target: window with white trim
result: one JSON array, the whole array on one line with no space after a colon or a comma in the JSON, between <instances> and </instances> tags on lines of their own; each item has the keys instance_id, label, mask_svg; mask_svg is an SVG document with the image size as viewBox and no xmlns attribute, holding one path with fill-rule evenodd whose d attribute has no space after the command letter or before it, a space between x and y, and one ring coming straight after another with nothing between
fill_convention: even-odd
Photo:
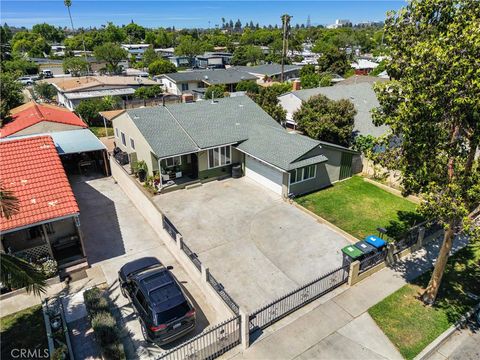
<instances>
[{"instance_id":1,"label":"window with white trim","mask_svg":"<svg viewBox=\"0 0 480 360\"><path fill-rule=\"evenodd\" d=\"M130 145L133 150L135 150L135 142L133 138L130 138Z\"/></svg>"},{"instance_id":2,"label":"window with white trim","mask_svg":"<svg viewBox=\"0 0 480 360\"><path fill-rule=\"evenodd\" d=\"M231 146L222 146L224 147L220 147L209 149L208 152L208 167L209 169L227 165L231 164Z\"/></svg>"},{"instance_id":3,"label":"window with white trim","mask_svg":"<svg viewBox=\"0 0 480 360\"><path fill-rule=\"evenodd\" d=\"M121 134L121 140L123 145L126 146L126 137L124 133L122 131Z\"/></svg>"},{"instance_id":4,"label":"window with white trim","mask_svg":"<svg viewBox=\"0 0 480 360\"><path fill-rule=\"evenodd\" d=\"M165 159L165 161L166 167L170 167L179 166L183 163L182 162L181 156L177 156L173 157Z\"/></svg>"},{"instance_id":5,"label":"window with white trim","mask_svg":"<svg viewBox=\"0 0 480 360\"><path fill-rule=\"evenodd\" d=\"M293 184L305 181L316 177L316 165L311 165L306 167L296 169L291 172L290 179L290 184Z\"/></svg>"}]
</instances>

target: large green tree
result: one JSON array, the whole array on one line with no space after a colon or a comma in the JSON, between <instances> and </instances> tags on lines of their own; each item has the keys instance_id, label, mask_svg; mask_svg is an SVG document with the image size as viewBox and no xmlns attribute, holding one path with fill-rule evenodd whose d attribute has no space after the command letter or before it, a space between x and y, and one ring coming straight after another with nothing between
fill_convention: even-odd
<instances>
[{"instance_id":1,"label":"large green tree","mask_svg":"<svg viewBox=\"0 0 480 360\"><path fill-rule=\"evenodd\" d=\"M64 59L63 64L63 68L64 72L69 73L74 77L77 77L88 72L89 65L87 61L83 58L79 57L69 57Z\"/></svg>"},{"instance_id":2,"label":"large green tree","mask_svg":"<svg viewBox=\"0 0 480 360\"><path fill-rule=\"evenodd\" d=\"M0 118L3 124L9 117L9 110L20 105L23 103L22 84L17 81L18 73L2 72L0 75Z\"/></svg>"},{"instance_id":3,"label":"large green tree","mask_svg":"<svg viewBox=\"0 0 480 360\"><path fill-rule=\"evenodd\" d=\"M395 161L390 164L403 172L404 195L418 193L423 200L420 209L426 217L440 222L445 229L442 245L429 283L423 295L423 300L430 305L435 302L452 245L456 233L463 232L469 234L471 243L478 242L480 229L473 224L474 217L478 216L480 199L480 172L477 154L480 138L480 2L468 0L413 0L399 12L388 14L385 27L385 40L390 48L391 60L387 66L387 71L395 80L375 87L381 107L374 114L375 123L389 125L394 135L401 139L400 145L392 150Z\"/></svg>"},{"instance_id":4,"label":"large green tree","mask_svg":"<svg viewBox=\"0 0 480 360\"><path fill-rule=\"evenodd\" d=\"M257 46L251 45L241 46L237 47L233 53L232 59L231 61L232 65L249 65L247 64L255 65L265 58L264 54L261 48Z\"/></svg>"},{"instance_id":5,"label":"large green tree","mask_svg":"<svg viewBox=\"0 0 480 360\"><path fill-rule=\"evenodd\" d=\"M101 45L94 48L94 54L97 59L103 61L107 62L107 70L111 73L118 73L119 71L118 65L121 61L126 59L128 56L128 52L117 44L113 43L105 43Z\"/></svg>"},{"instance_id":6,"label":"large green tree","mask_svg":"<svg viewBox=\"0 0 480 360\"><path fill-rule=\"evenodd\" d=\"M33 25L32 30L33 33L36 33L40 35L46 40L53 43L58 43L62 41L65 37L65 33L62 28L58 27L58 28L52 25L45 23L41 23L43 24L37 24Z\"/></svg>"},{"instance_id":7,"label":"large green tree","mask_svg":"<svg viewBox=\"0 0 480 360\"><path fill-rule=\"evenodd\" d=\"M279 123L283 125L286 121L286 112L279 103L278 96L287 92L291 90L291 84L287 83L280 84L275 84L265 88L261 88L258 94L252 93L248 94L257 104L261 106L263 110Z\"/></svg>"},{"instance_id":8,"label":"large green tree","mask_svg":"<svg viewBox=\"0 0 480 360\"><path fill-rule=\"evenodd\" d=\"M163 59L160 59L153 61L148 67L149 74L155 76L153 75L158 75L163 74L172 73L177 71L175 65L171 62L167 60Z\"/></svg>"},{"instance_id":9,"label":"large green tree","mask_svg":"<svg viewBox=\"0 0 480 360\"><path fill-rule=\"evenodd\" d=\"M351 100L343 99L337 101L329 99L323 95L317 95L302 103L301 107L293 116L298 125L298 129L302 131L307 135L312 138L348 147L352 144L353 138L354 117L357 113Z\"/></svg>"},{"instance_id":10,"label":"large green tree","mask_svg":"<svg viewBox=\"0 0 480 360\"><path fill-rule=\"evenodd\" d=\"M347 54L343 51L336 49L330 48L325 50L319 58L318 63L320 72L328 72L343 75L348 72L351 68L348 58Z\"/></svg>"}]
</instances>

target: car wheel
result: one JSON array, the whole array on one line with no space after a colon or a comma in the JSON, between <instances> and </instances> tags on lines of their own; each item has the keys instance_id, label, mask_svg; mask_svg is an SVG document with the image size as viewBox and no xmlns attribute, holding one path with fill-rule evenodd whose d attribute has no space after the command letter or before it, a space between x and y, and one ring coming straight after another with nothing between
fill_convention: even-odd
<instances>
[{"instance_id":1,"label":"car wheel","mask_svg":"<svg viewBox=\"0 0 480 360\"><path fill-rule=\"evenodd\" d=\"M142 322L144 321L140 321L142 335L143 335L145 341L149 343L153 343L152 342L149 338L148 336L148 332L146 327L144 323Z\"/></svg>"}]
</instances>

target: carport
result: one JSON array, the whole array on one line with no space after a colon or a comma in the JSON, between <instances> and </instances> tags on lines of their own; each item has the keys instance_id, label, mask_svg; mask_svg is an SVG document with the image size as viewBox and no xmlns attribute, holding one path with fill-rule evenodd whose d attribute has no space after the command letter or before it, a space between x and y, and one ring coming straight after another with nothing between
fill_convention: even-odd
<instances>
[{"instance_id":1,"label":"carport","mask_svg":"<svg viewBox=\"0 0 480 360\"><path fill-rule=\"evenodd\" d=\"M67 174L81 174L102 173L107 176L110 174L107 158L107 150L104 144L88 129L75 130L56 132L48 134L52 137Z\"/></svg>"}]
</instances>

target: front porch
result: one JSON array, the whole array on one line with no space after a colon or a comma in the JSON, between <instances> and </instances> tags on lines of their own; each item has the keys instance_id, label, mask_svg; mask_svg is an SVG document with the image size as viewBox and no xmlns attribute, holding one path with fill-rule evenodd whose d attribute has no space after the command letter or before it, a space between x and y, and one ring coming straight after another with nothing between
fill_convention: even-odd
<instances>
[{"instance_id":1,"label":"front porch","mask_svg":"<svg viewBox=\"0 0 480 360\"><path fill-rule=\"evenodd\" d=\"M18 229L13 229L7 233L3 233L0 242L1 247L5 252L24 259L30 262L37 262L43 259L50 258L56 261L59 269L64 269L70 266L86 261L81 234L78 215L74 215L65 218L55 219L40 224L36 224Z\"/></svg>"}]
</instances>

